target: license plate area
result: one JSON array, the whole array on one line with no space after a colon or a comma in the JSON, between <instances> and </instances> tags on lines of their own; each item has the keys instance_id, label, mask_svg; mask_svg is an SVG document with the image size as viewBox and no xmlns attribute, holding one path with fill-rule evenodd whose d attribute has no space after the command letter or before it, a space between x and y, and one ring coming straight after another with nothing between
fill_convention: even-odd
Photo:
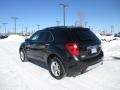
<instances>
[{"instance_id":1,"label":"license plate area","mask_svg":"<svg viewBox=\"0 0 120 90\"><path fill-rule=\"evenodd\" d=\"M92 48L91 50L91 54L97 53L97 49L96 48Z\"/></svg>"},{"instance_id":2,"label":"license plate area","mask_svg":"<svg viewBox=\"0 0 120 90\"><path fill-rule=\"evenodd\" d=\"M97 46L91 46L87 47L87 49L89 54L93 54L97 53Z\"/></svg>"}]
</instances>

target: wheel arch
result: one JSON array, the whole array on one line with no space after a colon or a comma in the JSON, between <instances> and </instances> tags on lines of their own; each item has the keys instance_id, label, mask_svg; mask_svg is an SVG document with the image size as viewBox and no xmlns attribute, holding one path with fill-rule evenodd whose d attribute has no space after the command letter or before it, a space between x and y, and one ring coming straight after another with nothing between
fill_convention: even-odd
<instances>
[{"instance_id":1,"label":"wheel arch","mask_svg":"<svg viewBox=\"0 0 120 90\"><path fill-rule=\"evenodd\" d=\"M22 50L24 50L25 44L23 43L20 45L19 52Z\"/></svg>"},{"instance_id":2,"label":"wheel arch","mask_svg":"<svg viewBox=\"0 0 120 90\"><path fill-rule=\"evenodd\" d=\"M50 54L47 59L47 65L51 64L50 63L50 59L54 58L55 57L59 58L59 59L65 68L65 64L63 60L64 60L60 55L56 54Z\"/></svg>"},{"instance_id":3,"label":"wheel arch","mask_svg":"<svg viewBox=\"0 0 120 90\"><path fill-rule=\"evenodd\" d=\"M55 78L59 80L61 79L67 75L66 68L62 58L58 55L54 54L52 54L48 56L47 63L49 70L50 74ZM60 66L61 64L62 71L61 75L58 77L54 76L50 68L51 68L50 63L50 59L51 61L53 57L54 59L56 56L59 63Z\"/></svg>"}]
</instances>

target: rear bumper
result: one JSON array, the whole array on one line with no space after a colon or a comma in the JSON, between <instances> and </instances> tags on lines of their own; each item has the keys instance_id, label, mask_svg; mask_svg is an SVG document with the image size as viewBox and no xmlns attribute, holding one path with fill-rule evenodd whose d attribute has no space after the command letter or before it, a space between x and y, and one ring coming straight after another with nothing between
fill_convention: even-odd
<instances>
[{"instance_id":1,"label":"rear bumper","mask_svg":"<svg viewBox=\"0 0 120 90\"><path fill-rule=\"evenodd\" d=\"M88 71L87 68L94 65L100 63L98 64L103 64L103 53L101 50L101 53L97 56L93 58L85 60L86 61L78 60L80 61L75 61L74 58L70 58L72 59L68 61L70 62L67 63L66 72L68 76L71 76L80 74L85 72Z\"/></svg>"}]
</instances>

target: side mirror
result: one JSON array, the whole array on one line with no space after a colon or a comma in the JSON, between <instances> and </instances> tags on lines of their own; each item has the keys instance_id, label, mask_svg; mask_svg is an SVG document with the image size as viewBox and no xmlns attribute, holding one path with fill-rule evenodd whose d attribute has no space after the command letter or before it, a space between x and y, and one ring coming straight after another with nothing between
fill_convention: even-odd
<instances>
[{"instance_id":1,"label":"side mirror","mask_svg":"<svg viewBox=\"0 0 120 90\"><path fill-rule=\"evenodd\" d=\"M31 40L28 38L24 40L26 41L24 42L29 42Z\"/></svg>"}]
</instances>

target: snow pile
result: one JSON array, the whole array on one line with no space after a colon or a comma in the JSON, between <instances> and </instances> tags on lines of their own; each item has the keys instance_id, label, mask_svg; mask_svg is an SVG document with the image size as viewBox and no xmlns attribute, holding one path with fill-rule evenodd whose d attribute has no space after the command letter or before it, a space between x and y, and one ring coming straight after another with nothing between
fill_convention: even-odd
<instances>
[{"instance_id":1,"label":"snow pile","mask_svg":"<svg viewBox=\"0 0 120 90\"><path fill-rule=\"evenodd\" d=\"M114 35L108 36L103 36L98 33L95 33L98 38L102 41L104 41L109 42L114 40L118 40L119 38L114 37Z\"/></svg>"},{"instance_id":2,"label":"snow pile","mask_svg":"<svg viewBox=\"0 0 120 90\"><path fill-rule=\"evenodd\" d=\"M107 42L108 41L115 39L114 38L113 36L103 36L104 40L105 38Z\"/></svg>"},{"instance_id":3,"label":"snow pile","mask_svg":"<svg viewBox=\"0 0 120 90\"><path fill-rule=\"evenodd\" d=\"M25 39L25 37L17 35L9 35L8 38L2 39L0 39L0 41L19 41L17 42L21 41L24 41Z\"/></svg>"}]
</instances>

